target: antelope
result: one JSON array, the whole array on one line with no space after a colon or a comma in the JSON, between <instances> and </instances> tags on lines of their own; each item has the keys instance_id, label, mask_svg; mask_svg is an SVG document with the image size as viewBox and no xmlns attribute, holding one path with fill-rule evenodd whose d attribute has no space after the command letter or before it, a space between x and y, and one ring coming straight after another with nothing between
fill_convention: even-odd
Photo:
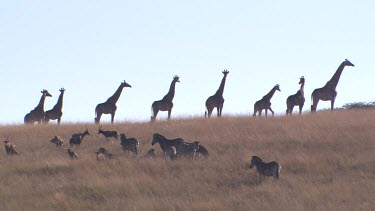
<instances>
[{"instance_id":1,"label":"antelope","mask_svg":"<svg viewBox=\"0 0 375 211\"><path fill-rule=\"evenodd\" d=\"M98 132L98 134L103 134L103 135L106 139L108 142L109 138L115 138L117 140L120 134L116 131L106 131L102 130L102 126L100 125Z\"/></svg>"}]
</instances>

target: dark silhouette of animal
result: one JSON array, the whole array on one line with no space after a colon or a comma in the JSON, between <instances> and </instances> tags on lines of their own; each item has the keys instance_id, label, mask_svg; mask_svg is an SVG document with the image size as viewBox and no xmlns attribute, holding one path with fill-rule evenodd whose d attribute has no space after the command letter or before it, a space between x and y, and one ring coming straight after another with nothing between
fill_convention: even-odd
<instances>
[{"instance_id":1,"label":"dark silhouette of animal","mask_svg":"<svg viewBox=\"0 0 375 211\"><path fill-rule=\"evenodd\" d=\"M272 114L272 116L274 115L274 111L271 108L271 103L270 101L274 94L276 90L281 92L280 87L278 84L274 86L269 93L264 96L263 97L261 100L257 101L254 105L254 111L253 116L256 116L257 111L260 117L263 109L265 110L265 116L267 116L267 111L270 110Z\"/></svg>"},{"instance_id":2,"label":"dark silhouette of animal","mask_svg":"<svg viewBox=\"0 0 375 211\"><path fill-rule=\"evenodd\" d=\"M55 147L61 148L62 145L63 147L63 142L64 142L62 138L60 136L56 136L51 140L49 141L57 146Z\"/></svg>"},{"instance_id":3,"label":"dark silhouette of animal","mask_svg":"<svg viewBox=\"0 0 375 211\"><path fill-rule=\"evenodd\" d=\"M86 135L90 135L89 131L88 130L87 128L86 131L82 132L84 133L73 134L69 141L70 147L74 145L79 146L81 143L83 139Z\"/></svg>"},{"instance_id":4,"label":"dark silhouette of animal","mask_svg":"<svg viewBox=\"0 0 375 211\"><path fill-rule=\"evenodd\" d=\"M111 122L113 125L114 121L115 113L117 109L117 108L116 104L119 98L124 87L131 87L132 86L125 82L125 79L124 82L122 82L116 91L112 96L108 98L106 102L98 104L96 107L95 112L96 116L95 119L95 123L99 125L102 114L111 114Z\"/></svg>"},{"instance_id":5,"label":"dark silhouette of animal","mask_svg":"<svg viewBox=\"0 0 375 211\"><path fill-rule=\"evenodd\" d=\"M258 174L259 172L260 179L264 178L266 176L272 176L277 179L279 178L279 175L281 167L278 163L273 161L273 162L266 163L262 161L262 159L257 156L252 156L250 166L250 168L256 167Z\"/></svg>"},{"instance_id":6,"label":"dark silhouette of animal","mask_svg":"<svg viewBox=\"0 0 375 211\"><path fill-rule=\"evenodd\" d=\"M117 131L105 131L101 129L103 127L101 126L100 125L98 132L98 134L103 134L103 136L107 139L105 140L109 141L109 138L113 138L117 140L120 135Z\"/></svg>"},{"instance_id":7,"label":"dark silhouette of animal","mask_svg":"<svg viewBox=\"0 0 375 211\"><path fill-rule=\"evenodd\" d=\"M139 141L137 139L133 138L127 138L125 134L123 132L120 136L121 143L122 149L126 152L130 153L131 151L135 155L137 156L139 145Z\"/></svg>"},{"instance_id":8,"label":"dark silhouette of animal","mask_svg":"<svg viewBox=\"0 0 375 211\"><path fill-rule=\"evenodd\" d=\"M214 108L216 107L217 109L217 116L221 118L224 101L223 95L226 79L226 78L229 72L228 70L225 70L222 72L224 75L220 84L219 88L214 95L209 97L206 101L206 108L207 110L204 116L210 118Z\"/></svg>"},{"instance_id":9,"label":"dark silhouette of animal","mask_svg":"<svg viewBox=\"0 0 375 211\"><path fill-rule=\"evenodd\" d=\"M299 114L301 115L305 100L304 93L305 78L303 76L300 78L299 85L300 83L300 88L297 92L297 93L288 97L286 102L287 106L286 115L292 115L293 110L294 106L299 106Z\"/></svg>"},{"instance_id":10,"label":"dark silhouette of animal","mask_svg":"<svg viewBox=\"0 0 375 211\"><path fill-rule=\"evenodd\" d=\"M343 71L346 66L354 66L349 60L345 59L340 65L335 73L332 77L326 84L324 87L316 89L312 92L311 99L311 104L312 102L311 108L311 112L316 112L317 107L319 100L326 101L331 101L331 110L335 109L334 108L335 99L337 95L336 88L338 84L341 75Z\"/></svg>"},{"instance_id":11,"label":"dark silhouette of animal","mask_svg":"<svg viewBox=\"0 0 375 211\"><path fill-rule=\"evenodd\" d=\"M29 112L31 113L26 114L24 118L24 123L27 124L33 124L34 122L38 122L38 124L40 124L44 122L45 118L44 105L46 96L47 97L52 97L52 96L47 90L43 90L41 91L42 95L41 98L38 104L34 109Z\"/></svg>"},{"instance_id":12,"label":"dark silhouette of animal","mask_svg":"<svg viewBox=\"0 0 375 211\"><path fill-rule=\"evenodd\" d=\"M70 149L69 147L67 150L68 154L71 159L78 159L78 154Z\"/></svg>"},{"instance_id":13,"label":"dark silhouette of animal","mask_svg":"<svg viewBox=\"0 0 375 211\"><path fill-rule=\"evenodd\" d=\"M175 75L171 83L170 88L167 94L164 96L162 100L156 101L153 102L151 110L152 110L151 122L154 122L156 119L157 115L159 111L168 111L168 120L170 120L172 108L173 108L173 101L175 93L175 86L176 82L180 82L179 77Z\"/></svg>"},{"instance_id":14,"label":"dark silhouette of animal","mask_svg":"<svg viewBox=\"0 0 375 211\"><path fill-rule=\"evenodd\" d=\"M157 143L159 143L160 147L163 152L164 155L166 156L168 152L167 150L171 150L170 147L174 147L175 148L179 145L184 142L184 140L180 138L174 139L168 139L162 135L161 135L157 133L153 134L153 139L151 144L153 145Z\"/></svg>"},{"instance_id":15,"label":"dark silhouette of animal","mask_svg":"<svg viewBox=\"0 0 375 211\"><path fill-rule=\"evenodd\" d=\"M337 69L335 73L332 77L331 80L328 81L324 87L316 89L312 92L311 97L311 112L315 112L319 102L319 100L326 101L331 101L331 108L332 112L335 102L337 94L336 89L337 85L339 82L341 74L345 67L348 66L354 67L354 63L353 65L349 60L345 59L340 65Z\"/></svg>"},{"instance_id":16,"label":"dark silhouette of animal","mask_svg":"<svg viewBox=\"0 0 375 211\"><path fill-rule=\"evenodd\" d=\"M152 147L143 157L144 158L155 158L156 156L155 151Z\"/></svg>"},{"instance_id":17,"label":"dark silhouette of animal","mask_svg":"<svg viewBox=\"0 0 375 211\"><path fill-rule=\"evenodd\" d=\"M109 153L104 147L101 147L101 149L100 147L96 153L97 155L97 159L100 160L104 160L106 158L111 158L109 159L113 158L113 154Z\"/></svg>"},{"instance_id":18,"label":"dark silhouette of animal","mask_svg":"<svg viewBox=\"0 0 375 211\"><path fill-rule=\"evenodd\" d=\"M199 142L199 146L196 152L198 158L201 156L205 157L203 158L208 158L209 156L208 150L201 144Z\"/></svg>"},{"instance_id":19,"label":"dark silhouette of animal","mask_svg":"<svg viewBox=\"0 0 375 211\"><path fill-rule=\"evenodd\" d=\"M199 142L197 141L191 143L183 142L177 145L176 148L177 157L189 157L193 159L195 158L197 150L199 149Z\"/></svg>"},{"instance_id":20,"label":"dark silhouette of animal","mask_svg":"<svg viewBox=\"0 0 375 211\"><path fill-rule=\"evenodd\" d=\"M45 122L43 123L47 124L51 120L57 120L57 123L60 124L61 122L61 118L63 114L62 110L63 104L63 98L65 90L66 89L62 88L58 91L60 91L60 95L56 104L52 109L45 112Z\"/></svg>"},{"instance_id":21,"label":"dark silhouette of animal","mask_svg":"<svg viewBox=\"0 0 375 211\"><path fill-rule=\"evenodd\" d=\"M16 151L15 147L15 144L9 142L9 138L7 136L4 141L3 140L5 146L5 150L7 155L15 155L20 154Z\"/></svg>"},{"instance_id":22,"label":"dark silhouette of animal","mask_svg":"<svg viewBox=\"0 0 375 211\"><path fill-rule=\"evenodd\" d=\"M165 151L165 155L163 156L168 157L172 160L176 160L177 158L177 152L175 147L171 146L166 146Z\"/></svg>"}]
</instances>

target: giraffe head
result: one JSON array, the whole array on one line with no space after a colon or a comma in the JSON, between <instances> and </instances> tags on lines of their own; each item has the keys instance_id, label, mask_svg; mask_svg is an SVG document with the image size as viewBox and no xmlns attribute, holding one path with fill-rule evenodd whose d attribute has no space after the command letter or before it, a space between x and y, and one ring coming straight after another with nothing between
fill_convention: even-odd
<instances>
[{"instance_id":1,"label":"giraffe head","mask_svg":"<svg viewBox=\"0 0 375 211\"><path fill-rule=\"evenodd\" d=\"M52 97L52 95L46 90L44 89L40 92L42 93L46 96L48 97Z\"/></svg>"},{"instance_id":2,"label":"giraffe head","mask_svg":"<svg viewBox=\"0 0 375 211\"><path fill-rule=\"evenodd\" d=\"M299 83L300 84L304 83L305 81L305 80L304 76L301 76Z\"/></svg>"},{"instance_id":3,"label":"giraffe head","mask_svg":"<svg viewBox=\"0 0 375 211\"><path fill-rule=\"evenodd\" d=\"M59 91L62 93L66 92L65 91L64 87L63 89L62 87Z\"/></svg>"},{"instance_id":4,"label":"giraffe head","mask_svg":"<svg viewBox=\"0 0 375 211\"><path fill-rule=\"evenodd\" d=\"M173 78L173 82L180 82L179 77L180 76L175 75Z\"/></svg>"},{"instance_id":5,"label":"giraffe head","mask_svg":"<svg viewBox=\"0 0 375 211\"><path fill-rule=\"evenodd\" d=\"M221 72L225 75L223 76L228 76L226 75L230 72L226 69L225 69Z\"/></svg>"},{"instance_id":6,"label":"giraffe head","mask_svg":"<svg viewBox=\"0 0 375 211\"><path fill-rule=\"evenodd\" d=\"M127 83L126 83L125 79L121 84L122 84L123 88L126 87L130 87L131 89L131 85Z\"/></svg>"},{"instance_id":7,"label":"giraffe head","mask_svg":"<svg viewBox=\"0 0 375 211\"><path fill-rule=\"evenodd\" d=\"M346 58L344 62L345 66L353 66L354 68L354 64L353 64L348 60Z\"/></svg>"},{"instance_id":8,"label":"giraffe head","mask_svg":"<svg viewBox=\"0 0 375 211\"><path fill-rule=\"evenodd\" d=\"M276 84L274 88L279 91L282 91L280 89L280 85L278 84Z\"/></svg>"}]
</instances>

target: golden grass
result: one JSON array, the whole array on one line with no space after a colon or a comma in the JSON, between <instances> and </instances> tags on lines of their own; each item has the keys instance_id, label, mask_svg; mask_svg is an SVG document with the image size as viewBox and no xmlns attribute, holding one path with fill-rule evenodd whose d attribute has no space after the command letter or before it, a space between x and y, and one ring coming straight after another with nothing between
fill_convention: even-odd
<instances>
[{"instance_id":1,"label":"golden grass","mask_svg":"<svg viewBox=\"0 0 375 211\"><path fill-rule=\"evenodd\" d=\"M85 138L80 147L72 147L79 155L79 160L70 160L65 150L56 148L50 141L55 135L60 135L67 143L72 133L85 131L85 124L26 126L21 125L0 127L0 136L10 136L21 155L15 156L6 156L3 148L0 155L0 210L192 210L375 210L375 111L351 111L321 112L314 115L283 117L254 118L250 117L224 117L220 119L186 119L158 122L154 125L147 123L130 123L111 125L103 125L103 129L124 132L130 137L136 137L140 142L140 155L145 154L151 147L152 133L157 132L171 138L181 137L188 141L199 140L209 151L211 158L193 161L188 159L173 161L161 158L155 159L137 159L123 153L118 141L106 142L104 137L97 134L97 125L87 125L92 135ZM282 167L279 181L269 178L260 183L256 170L248 168L251 155L258 155L266 161L278 160ZM102 145L117 157L97 162L95 153ZM162 154L158 145L154 147L158 157Z\"/></svg>"}]
</instances>

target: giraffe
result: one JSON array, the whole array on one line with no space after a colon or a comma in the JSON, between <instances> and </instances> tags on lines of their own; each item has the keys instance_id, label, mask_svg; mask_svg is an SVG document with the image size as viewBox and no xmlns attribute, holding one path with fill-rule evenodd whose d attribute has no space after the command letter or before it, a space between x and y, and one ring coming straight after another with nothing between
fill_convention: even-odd
<instances>
[{"instance_id":1,"label":"giraffe","mask_svg":"<svg viewBox=\"0 0 375 211\"><path fill-rule=\"evenodd\" d=\"M304 91L305 79L303 75L300 79L299 84L300 84L300 88L297 92L297 93L288 97L286 102L287 104L286 116L287 115L289 114L292 115L292 113L294 106L298 105L299 107L299 113L301 116L302 109L304 105L305 99L304 95Z\"/></svg>"},{"instance_id":2,"label":"giraffe","mask_svg":"<svg viewBox=\"0 0 375 211\"><path fill-rule=\"evenodd\" d=\"M51 120L56 120L57 118L57 123L60 124L62 115L63 113L62 114L63 101L63 97L65 90L66 89L62 88L58 91L60 91L60 95L56 104L52 109L45 112L45 124L49 124L47 123Z\"/></svg>"},{"instance_id":3,"label":"giraffe","mask_svg":"<svg viewBox=\"0 0 375 211\"><path fill-rule=\"evenodd\" d=\"M257 111L260 117L261 116L262 110L265 109L265 116L267 116L267 110L269 110L272 112L272 116L275 114L271 108L271 103L270 101L274 94L276 90L281 92L279 84L276 84L267 95L263 96L263 98L255 103L254 106L254 111L253 116L256 116Z\"/></svg>"},{"instance_id":4,"label":"giraffe","mask_svg":"<svg viewBox=\"0 0 375 211\"><path fill-rule=\"evenodd\" d=\"M45 98L48 97L52 97L52 95L46 90L44 89L41 91L42 95L38 105L32 110L31 109L30 113L26 114L24 118L24 123L27 124L32 124L37 121L39 125L40 124L45 121L44 120L45 114L44 110L44 106Z\"/></svg>"},{"instance_id":5,"label":"giraffe","mask_svg":"<svg viewBox=\"0 0 375 211\"><path fill-rule=\"evenodd\" d=\"M226 70L222 71L223 75L224 75L220 84L219 88L214 95L209 97L206 101L206 107L207 110L204 116L210 118L214 108L216 107L217 109L217 117L221 117L222 113L223 106L224 102L223 94L226 80L227 74L228 76L229 71L225 69Z\"/></svg>"},{"instance_id":6,"label":"giraffe","mask_svg":"<svg viewBox=\"0 0 375 211\"><path fill-rule=\"evenodd\" d=\"M122 82L116 91L112 96L108 98L106 102L98 104L96 107L95 112L96 116L95 121L96 125L100 123L100 119L103 113L104 114L111 114L111 121L112 125L114 122L114 118L117 108L116 104L119 98L124 87L131 87L132 86L125 82L125 79L124 82Z\"/></svg>"},{"instance_id":7,"label":"giraffe","mask_svg":"<svg viewBox=\"0 0 375 211\"><path fill-rule=\"evenodd\" d=\"M335 109L334 108L334 104L336 96L337 96L336 87L337 86L342 72L346 65L347 66L354 66L349 60L345 59L339 66L335 73L332 77L326 84L324 87L316 89L312 92L311 99L311 104L312 102L311 108L311 112L316 112L317 107L319 100L326 101L331 101L331 110Z\"/></svg>"},{"instance_id":8,"label":"giraffe","mask_svg":"<svg viewBox=\"0 0 375 211\"><path fill-rule=\"evenodd\" d=\"M157 115L159 111L168 111L168 120L170 120L172 108L173 108L173 101L172 103L175 93L175 86L176 82L180 82L179 77L178 75L174 76L170 86L170 88L168 92L162 99L163 100L155 101L153 102L152 107L152 111L151 122L154 122L156 119Z\"/></svg>"}]
</instances>

